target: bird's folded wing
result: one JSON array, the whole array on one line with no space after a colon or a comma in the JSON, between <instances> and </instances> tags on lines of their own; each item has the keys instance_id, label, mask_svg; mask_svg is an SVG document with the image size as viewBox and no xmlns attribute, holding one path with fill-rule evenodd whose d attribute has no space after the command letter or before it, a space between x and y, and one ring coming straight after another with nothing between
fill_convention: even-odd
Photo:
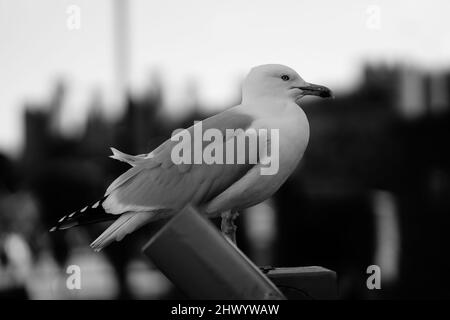
<instances>
[{"instance_id":1,"label":"bird's folded wing","mask_svg":"<svg viewBox=\"0 0 450 320\"><path fill-rule=\"evenodd\" d=\"M266 175L262 174L262 168L267 167L267 164L258 157L258 163L250 168L241 178L230 185L230 186L208 202L204 209L205 213L213 216L225 210L234 209L244 209L265 200L266 196L266 190L269 186L275 190L279 188L284 181L277 175L274 179L273 175ZM264 144L260 144L259 147L265 150L257 150L267 157L268 153L272 156L280 156L273 153L272 146L271 135L269 134ZM265 121L254 121L252 124L252 128L259 131L261 129L269 131L269 129Z\"/></svg>"},{"instance_id":2,"label":"bird's folded wing","mask_svg":"<svg viewBox=\"0 0 450 320\"><path fill-rule=\"evenodd\" d=\"M167 140L145 158L118 178L111 184L106 193L107 197L103 204L106 211L113 214L121 214L126 212L159 211L179 209L189 203L201 203L213 198L244 176L253 166L252 164L204 164L174 164L171 155L172 149L179 141ZM225 138L225 129L241 129L245 130L251 127L253 120L251 116L237 112L233 108L202 121L203 132L207 129L215 128L221 131ZM193 126L188 129L194 140ZM209 143L203 143L202 148ZM194 141L190 144L193 148Z\"/></svg>"}]
</instances>

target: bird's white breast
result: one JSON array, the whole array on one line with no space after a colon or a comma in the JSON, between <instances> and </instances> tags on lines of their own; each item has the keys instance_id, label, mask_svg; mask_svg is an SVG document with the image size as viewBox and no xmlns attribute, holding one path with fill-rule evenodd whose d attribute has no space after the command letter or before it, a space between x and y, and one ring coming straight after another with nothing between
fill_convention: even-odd
<instances>
[{"instance_id":1,"label":"bird's white breast","mask_svg":"<svg viewBox=\"0 0 450 320\"><path fill-rule=\"evenodd\" d=\"M260 169L252 170L251 176L246 176L226 190L209 204L208 209L212 212L221 212L233 208L238 209L243 209L261 202L272 196L286 180L295 169L302 157L306 149L309 138L309 124L306 115L295 103L276 106L271 105L271 108L259 105L260 109L256 110L251 110L247 105L247 112L252 112L251 115L256 119L252 124L252 128L265 128L279 131L279 148L278 152L279 168L276 174L270 175L261 175Z\"/></svg>"},{"instance_id":2,"label":"bird's white breast","mask_svg":"<svg viewBox=\"0 0 450 320\"><path fill-rule=\"evenodd\" d=\"M295 168L302 157L308 145L310 132L309 123L304 111L294 103L287 105L285 113L281 115L279 119L274 121L280 126L280 168L283 162L287 171L288 170L290 174Z\"/></svg>"},{"instance_id":3,"label":"bird's white breast","mask_svg":"<svg viewBox=\"0 0 450 320\"><path fill-rule=\"evenodd\" d=\"M293 103L288 103L282 108L280 108L281 112L271 117L264 117L259 120L264 123L272 130L279 130L279 172L272 178L277 182L283 183L296 167L301 159L308 145L310 131L309 130L309 122L304 112L300 107Z\"/></svg>"}]
</instances>

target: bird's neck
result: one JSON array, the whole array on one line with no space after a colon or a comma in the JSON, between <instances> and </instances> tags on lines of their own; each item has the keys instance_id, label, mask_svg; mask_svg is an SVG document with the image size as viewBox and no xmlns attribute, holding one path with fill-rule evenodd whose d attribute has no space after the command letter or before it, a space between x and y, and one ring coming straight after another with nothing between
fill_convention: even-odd
<instances>
[{"instance_id":1,"label":"bird's neck","mask_svg":"<svg viewBox=\"0 0 450 320\"><path fill-rule=\"evenodd\" d=\"M289 117L296 114L303 113L303 110L293 102L287 99L272 98L268 97L270 98L265 98L242 100L242 110L252 115L256 118L265 118L269 117L274 118L285 117L285 116Z\"/></svg>"},{"instance_id":2,"label":"bird's neck","mask_svg":"<svg viewBox=\"0 0 450 320\"><path fill-rule=\"evenodd\" d=\"M259 104L266 104L271 103L271 104L283 102L288 102L288 98L281 98L280 96L268 93L264 94L265 93L261 93L255 94L251 92L243 92L242 95L242 104L248 105Z\"/></svg>"}]
</instances>

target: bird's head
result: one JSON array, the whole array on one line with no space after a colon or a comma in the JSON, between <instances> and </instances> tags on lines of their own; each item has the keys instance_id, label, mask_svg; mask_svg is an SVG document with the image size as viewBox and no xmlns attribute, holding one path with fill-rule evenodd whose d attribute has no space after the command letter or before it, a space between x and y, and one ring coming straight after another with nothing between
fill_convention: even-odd
<instances>
[{"instance_id":1,"label":"bird's head","mask_svg":"<svg viewBox=\"0 0 450 320\"><path fill-rule=\"evenodd\" d=\"M252 69L244 81L242 90L243 100L252 101L256 99L265 99L270 98L289 99L297 103L303 97L309 95L318 96L324 98L333 97L332 91L328 88L324 86L312 84L305 81L299 76L297 72L287 66L276 64L268 64L255 67Z\"/></svg>"}]
</instances>

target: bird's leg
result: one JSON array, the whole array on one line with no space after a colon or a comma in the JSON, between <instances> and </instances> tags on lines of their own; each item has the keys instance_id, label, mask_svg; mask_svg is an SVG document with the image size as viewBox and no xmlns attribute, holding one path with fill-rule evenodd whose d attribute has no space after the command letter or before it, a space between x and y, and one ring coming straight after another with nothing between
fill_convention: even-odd
<instances>
[{"instance_id":1,"label":"bird's leg","mask_svg":"<svg viewBox=\"0 0 450 320\"><path fill-rule=\"evenodd\" d=\"M222 213L221 216L222 220L221 221L221 230L224 235L228 238L235 244L236 244L236 232L237 228L235 224L234 225L234 220L238 217L239 213L238 212L233 210L229 210Z\"/></svg>"}]
</instances>

